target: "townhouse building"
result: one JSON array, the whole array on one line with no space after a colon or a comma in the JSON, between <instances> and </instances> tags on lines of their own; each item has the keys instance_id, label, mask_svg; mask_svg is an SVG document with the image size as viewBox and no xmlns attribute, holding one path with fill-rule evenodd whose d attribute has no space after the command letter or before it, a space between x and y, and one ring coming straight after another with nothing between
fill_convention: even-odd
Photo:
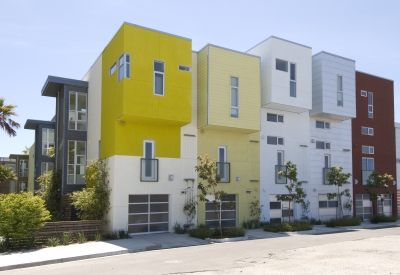
<instances>
[{"instance_id":1,"label":"townhouse building","mask_svg":"<svg viewBox=\"0 0 400 275\"><path fill-rule=\"evenodd\" d=\"M356 118L352 119L352 137L353 143L352 156L353 160L354 198L354 203L355 215L367 219L371 218L373 214L378 214L393 215L397 213L397 192L396 181L389 183L389 190L392 195L384 195L383 207L381 207L381 201L375 202L371 202L365 191L365 185L370 174L374 171L384 174L386 173L392 175L396 180L396 140L394 123L394 84L392 80L387 79L362 72L356 70Z\"/></svg>"},{"instance_id":2,"label":"townhouse building","mask_svg":"<svg viewBox=\"0 0 400 275\"><path fill-rule=\"evenodd\" d=\"M288 181L277 173L283 170L285 161L289 161L297 165L298 175L298 180L303 182L303 186L309 194L309 170L308 166L309 156L309 111L312 107L312 83L311 48L303 45L272 36L253 47L247 52L261 57L261 99L260 166L260 201L263 206L262 219L273 222L280 222L290 216L300 218L302 213L297 204L288 209L289 205L287 201L277 201L276 194L288 194L285 185Z\"/></svg>"},{"instance_id":3,"label":"townhouse building","mask_svg":"<svg viewBox=\"0 0 400 275\"><path fill-rule=\"evenodd\" d=\"M344 215L353 215L350 209L344 209L344 213L340 212L339 202L343 206L347 203L351 203L351 199L345 198L329 200L326 193L337 193L337 187L328 185L328 176L331 167L342 167L344 173L352 173L352 152L351 119L356 118L355 77L355 61L344 57L325 52L320 52L312 56L312 110L310 110L309 126L311 143L309 147L310 156L308 165L310 170L310 191L308 195L310 199L310 211L313 217L317 219L325 220ZM349 183L344 185L342 189L349 189L352 194L352 179L350 176Z\"/></svg>"},{"instance_id":4,"label":"townhouse building","mask_svg":"<svg viewBox=\"0 0 400 275\"><path fill-rule=\"evenodd\" d=\"M14 193L16 188L16 181L14 180L6 180L2 182L0 182L0 194L3 194ZM16 159L12 159L7 157L0 157L0 164L11 168L15 175L16 173L16 168L17 164L16 163Z\"/></svg>"},{"instance_id":5,"label":"townhouse building","mask_svg":"<svg viewBox=\"0 0 400 275\"><path fill-rule=\"evenodd\" d=\"M29 155L27 154L10 154L9 158L10 160L6 165L11 167L13 170L16 176L16 180L14 181L10 181L10 186L9 193L13 193L26 192L28 191L28 187L29 165Z\"/></svg>"},{"instance_id":6,"label":"townhouse building","mask_svg":"<svg viewBox=\"0 0 400 275\"><path fill-rule=\"evenodd\" d=\"M222 202L221 213L222 225L227 226L240 226L244 220L251 220L250 207L251 203L259 200L259 184L260 138L259 134L260 128L260 57L208 44L197 53L197 115L198 155L208 154L217 161L218 173L221 177L221 182L217 188L228 193L226 202ZM206 203L198 201L198 222L213 226L218 224L215 206L210 202ZM226 206L228 201L235 203L232 209Z\"/></svg>"}]
</instances>

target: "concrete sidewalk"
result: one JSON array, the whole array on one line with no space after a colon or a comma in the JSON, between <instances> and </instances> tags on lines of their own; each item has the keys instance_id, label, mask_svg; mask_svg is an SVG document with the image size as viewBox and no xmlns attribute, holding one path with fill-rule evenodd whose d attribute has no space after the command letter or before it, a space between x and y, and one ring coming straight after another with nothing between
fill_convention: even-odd
<instances>
[{"instance_id":1,"label":"concrete sidewalk","mask_svg":"<svg viewBox=\"0 0 400 275\"><path fill-rule=\"evenodd\" d=\"M95 258L130 253L153 250L202 245L211 245L210 242L203 240L190 237L186 234L180 235L172 233L163 233L159 234L137 235L127 239L97 242L91 242L83 244L73 244L66 246L51 247L27 251L6 253L0 255L0 271L58 263ZM266 232L261 229L248 230L246 234L249 240L259 239L276 238L301 235L318 235L363 230L385 228L389 227L400 226L400 221L393 223L388 223L372 224L368 222L363 222L360 226L352 227L345 227L329 228L324 225L315 225L313 230L298 232L288 232L276 233Z\"/></svg>"}]
</instances>

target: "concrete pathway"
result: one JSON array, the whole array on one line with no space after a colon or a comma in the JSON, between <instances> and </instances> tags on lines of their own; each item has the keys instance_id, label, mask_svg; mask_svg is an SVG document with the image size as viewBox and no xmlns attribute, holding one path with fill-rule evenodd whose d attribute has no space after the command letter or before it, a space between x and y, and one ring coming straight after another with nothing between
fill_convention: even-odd
<instances>
[{"instance_id":1,"label":"concrete pathway","mask_svg":"<svg viewBox=\"0 0 400 275\"><path fill-rule=\"evenodd\" d=\"M123 254L144 251L202 245L210 245L210 242L203 240L190 237L186 234L180 235L172 233L163 233L159 234L137 235L127 239L97 242L91 242L83 244L73 244L66 246L51 247L27 251L6 253L0 254L0 271L65 262L94 258ZM329 234L352 231L376 229L389 227L400 226L400 221L394 223L388 223L372 224L367 221L356 227L345 227L329 228L324 225L318 225L314 226L313 230L298 232L288 232L276 233L266 232L261 229L247 230L248 240L289 237L288 236Z\"/></svg>"}]
</instances>

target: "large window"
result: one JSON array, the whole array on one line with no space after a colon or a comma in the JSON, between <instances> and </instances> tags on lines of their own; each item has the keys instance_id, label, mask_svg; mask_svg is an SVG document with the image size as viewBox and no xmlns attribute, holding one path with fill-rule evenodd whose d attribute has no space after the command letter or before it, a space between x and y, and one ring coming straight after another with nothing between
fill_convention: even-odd
<instances>
[{"instance_id":1,"label":"large window","mask_svg":"<svg viewBox=\"0 0 400 275\"><path fill-rule=\"evenodd\" d=\"M296 97L296 64L292 63L290 63L290 97Z\"/></svg>"},{"instance_id":2,"label":"large window","mask_svg":"<svg viewBox=\"0 0 400 275\"><path fill-rule=\"evenodd\" d=\"M230 181L230 163L228 163L227 158L227 147L225 146L219 146L218 149L218 155L217 170L217 174L221 175L220 176L220 182L229 183Z\"/></svg>"},{"instance_id":3,"label":"large window","mask_svg":"<svg viewBox=\"0 0 400 275\"><path fill-rule=\"evenodd\" d=\"M342 76L338 75L337 78L337 106L343 106L343 80Z\"/></svg>"},{"instance_id":4,"label":"large window","mask_svg":"<svg viewBox=\"0 0 400 275\"><path fill-rule=\"evenodd\" d=\"M276 60L276 70L285 71L283 72L288 72L288 62L283 60L277 59Z\"/></svg>"},{"instance_id":5,"label":"large window","mask_svg":"<svg viewBox=\"0 0 400 275\"><path fill-rule=\"evenodd\" d=\"M86 161L86 142L82 141L68 141L68 184L85 184L84 177L85 173Z\"/></svg>"},{"instance_id":6,"label":"large window","mask_svg":"<svg viewBox=\"0 0 400 275\"><path fill-rule=\"evenodd\" d=\"M366 146L362 145L362 153L365 154L374 154L374 147L372 146Z\"/></svg>"},{"instance_id":7,"label":"large window","mask_svg":"<svg viewBox=\"0 0 400 275\"><path fill-rule=\"evenodd\" d=\"M282 145L284 144L284 140L283 137L267 136L267 144L274 145Z\"/></svg>"},{"instance_id":8,"label":"large window","mask_svg":"<svg viewBox=\"0 0 400 275\"><path fill-rule=\"evenodd\" d=\"M28 177L28 160L26 159L20 159L19 162L19 176L22 177Z\"/></svg>"},{"instance_id":9,"label":"large window","mask_svg":"<svg viewBox=\"0 0 400 275\"><path fill-rule=\"evenodd\" d=\"M316 121L316 128L325 129L330 129L330 123L328 122L320 121Z\"/></svg>"},{"instance_id":10,"label":"large window","mask_svg":"<svg viewBox=\"0 0 400 275\"><path fill-rule=\"evenodd\" d=\"M286 167L284 165L284 151L277 151L277 164L275 167L275 182L278 184L286 184L287 182L286 178L279 175L279 172L282 171L286 171Z\"/></svg>"},{"instance_id":11,"label":"large window","mask_svg":"<svg viewBox=\"0 0 400 275\"><path fill-rule=\"evenodd\" d=\"M164 94L164 62L160 61L154 61L154 94L156 95L163 96Z\"/></svg>"},{"instance_id":12,"label":"large window","mask_svg":"<svg viewBox=\"0 0 400 275\"><path fill-rule=\"evenodd\" d=\"M316 141L316 149L331 149L330 142L318 141Z\"/></svg>"},{"instance_id":13,"label":"large window","mask_svg":"<svg viewBox=\"0 0 400 275\"><path fill-rule=\"evenodd\" d=\"M145 140L144 143L143 155L144 157L141 161L141 181L155 182L158 181L158 161L155 157L154 141L150 140Z\"/></svg>"},{"instance_id":14,"label":"large window","mask_svg":"<svg viewBox=\"0 0 400 275\"><path fill-rule=\"evenodd\" d=\"M238 78L236 77L231 77L230 97L230 103L231 107L230 112L230 116L233 118L238 118L238 112L239 108L238 103L239 97L238 82Z\"/></svg>"},{"instance_id":15,"label":"large window","mask_svg":"<svg viewBox=\"0 0 400 275\"><path fill-rule=\"evenodd\" d=\"M43 162L41 165L41 174L44 174L54 170L54 163L50 162Z\"/></svg>"},{"instance_id":16,"label":"large window","mask_svg":"<svg viewBox=\"0 0 400 275\"><path fill-rule=\"evenodd\" d=\"M278 122L282 123L284 122L284 118L283 115L279 115L275 114L267 113L267 121L272 122Z\"/></svg>"},{"instance_id":17,"label":"large window","mask_svg":"<svg viewBox=\"0 0 400 275\"><path fill-rule=\"evenodd\" d=\"M363 156L362 161L362 183L364 186L367 182L368 177L370 176L374 169L374 158L364 158Z\"/></svg>"},{"instance_id":18,"label":"large window","mask_svg":"<svg viewBox=\"0 0 400 275\"><path fill-rule=\"evenodd\" d=\"M118 81L120 81L124 78L130 78L130 55L128 54L124 54L119 58L118 63ZM110 73L112 69L113 68L111 68Z\"/></svg>"},{"instance_id":19,"label":"large window","mask_svg":"<svg viewBox=\"0 0 400 275\"><path fill-rule=\"evenodd\" d=\"M373 118L373 94L372 92L368 92L368 118Z\"/></svg>"},{"instance_id":20,"label":"large window","mask_svg":"<svg viewBox=\"0 0 400 275\"><path fill-rule=\"evenodd\" d=\"M54 140L54 129L50 129L44 128L42 130L42 155L46 155L46 157L49 153L49 149L51 148L54 148L55 144Z\"/></svg>"},{"instance_id":21,"label":"large window","mask_svg":"<svg viewBox=\"0 0 400 275\"><path fill-rule=\"evenodd\" d=\"M69 105L69 130L86 130L86 122L87 116L86 118L87 110L87 95L84 93L74 92L70 92Z\"/></svg>"},{"instance_id":22,"label":"large window","mask_svg":"<svg viewBox=\"0 0 400 275\"><path fill-rule=\"evenodd\" d=\"M373 128L365 127L364 128L362 125L361 130L362 135L369 135L373 136L374 134L374 130Z\"/></svg>"}]
</instances>

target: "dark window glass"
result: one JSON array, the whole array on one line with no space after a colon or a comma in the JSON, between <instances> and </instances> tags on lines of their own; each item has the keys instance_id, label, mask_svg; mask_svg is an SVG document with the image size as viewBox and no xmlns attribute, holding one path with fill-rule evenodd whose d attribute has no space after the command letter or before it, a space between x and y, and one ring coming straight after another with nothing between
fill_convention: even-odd
<instances>
[{"instance_id":1,"label":"dark window glass","mask_svg":"<svg viewBox=\"0 0 400 275\"><path fill-rule=\"evenodd\" d=\"M286 72L288 71L288 62L283 60L277 59L276 60L276 70L280 70Z\"/></svg>"},{"instance_id":2,"label":"dark window glass","mask_svg":"<svg viewBox=\"0 0 400 275\"><path fill-rule=\"evenodd\" d=\"M277 122L277 115L275 114L271 114L267 113L267 121L273 122Z\"/></svg>"},{"instance_id":3,"label":"dark window glass","mask_svg":"<svg viewBox=\"0 0 400 275\"><path fill-rule=\"evenodd\" d=\"M281 202L270 202L270 209L281 209Z\"/></svg>"}]
</instances>

